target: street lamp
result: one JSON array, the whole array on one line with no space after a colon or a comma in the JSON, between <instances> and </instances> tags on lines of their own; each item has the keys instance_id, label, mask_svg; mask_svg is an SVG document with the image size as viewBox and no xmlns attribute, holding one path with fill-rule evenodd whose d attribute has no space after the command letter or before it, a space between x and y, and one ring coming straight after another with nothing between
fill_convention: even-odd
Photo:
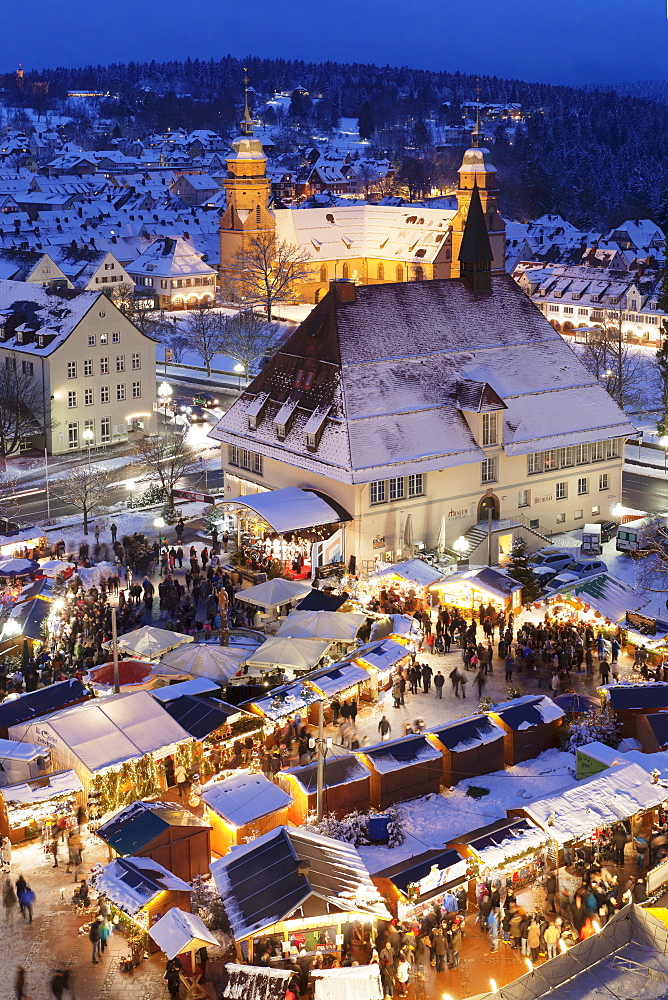
<instances>
[{"instance_id":1,"label":"street lamp","mask_svg":"<svg viewBox=\"0 0 668 1000\"><path fill-rule=\"evenodd\" d=\"M241 377L245 371L243 364L237 363L234 367L234 371L238 376L238 388L240 392L241 386Z\"/></svg>"},{"instance_id":2,"label":"street lamp","mask_svg":"<svg viewBox=\"0 0 668 1000\"><path fill-rule=\"evenodd\" d=\"M154 527L158 529L159 535L159 549L161 553L162 547L162 530L165 526L166 523L163 517L158 517L154 519Z\"/></svg>"},{"instance_id":3,"label":"street lamp","mask_svg":"<svg viewBox=\"0 0 668 1000\"><path fill-rule=\"evenodd\" d=\"M92 428L88 427L84 429L82 437L87 444L88 454L88 463L90 466L91 452L91 446L94 439L94 432Z\"/></svg>"},{"instance_id":4,"label":"street lamp","mask_svg":"<svg viewBox=\"0 0 668 1000\"><path fill-rule=\"evenodd\" d=\"M668 436L666 434L660 438L659 443L663 447L664 451L664 471L666 471L668 462Z\"/></svg>"},{"instance_id":5,"label":"street lamp","mask_svg":"<svg viewBox=\"0 0 668 1000\"><path fill-rule=\"evenodd\" d=\"M453 544L453 549L457 552L459 561L462 561L469 548L469 541L463 536L461 536L455 540Z\"/></svg>"},{"instance_id":6,"label":"street lamp","mask_svg":"<svg viewBox=\"0 0 668 1000\"><path fill-rule=\"evenodd\" d=\"M165 412L165 425L167 422L167 410L169 402L173 392L171 385L166 382L162 382L158 389L158 394L163 403Z\"/></svg>"}]
</instances>

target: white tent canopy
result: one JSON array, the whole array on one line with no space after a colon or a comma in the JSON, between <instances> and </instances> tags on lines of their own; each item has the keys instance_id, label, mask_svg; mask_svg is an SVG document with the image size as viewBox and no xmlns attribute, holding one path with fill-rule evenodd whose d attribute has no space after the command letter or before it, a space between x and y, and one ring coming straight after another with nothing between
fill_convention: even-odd
<instances>
[{"instance_id":1,"label":"white tent canopy","mask_svg":"<svg viewBox=\"0 0 668 1000\"><path fill-rule=\"evenodd\" d=\"M354 642L357 632L366 620L366 616L360 613L320 611L306 611L292 610L277 631L276 636L282 637L318 639L327 639L347 643Z\"/></svg>"},{"instance_id":2,"label":"white tent canopy","mask_svg":"<svg viewBox=\"0 0 668 1000\"><path fill-rule=\"evenodd\" d=\"M51 750L52 756L62 766L73 768L84 780L95 773L154 752L164 750L166 754L175 745L193 739L147 691L139 691L90 700L39 719L10 727L9 734L14 739L45 743Z\"/></svg>"},{"instance_id":3,"label":"white tent canopy","mask_svg":"<svg viewBox=\"0 0 668 1000\"><path fill-rule=\"evenodd\" d=\"M422 588L428 587L437 581L443 578L442 572L420 559L413 559L391 565L371 575L368 579L375 580L395 576L406 582Z\"/></svg>"},{"instance_id":4,"label":"white tent canopy","mask_svg":"<svg viewBox=\"0 0 668 1000\"><path fill-rule=\"evenodd\" d=\"M294 487L288 487L280 489L242 496L226 500L216 506L240 511L242 516L250 517L244 510L251 511L256 515L254 519L264 522L279 534L322 525L337 523L342 520L351 520L350 516L337 509L329 502L311 490Z\"/></svg>"},{"instance_id":5,"label":"white tent canopy","mask_svg":"<svg viewBox=\"0 0 668 1000\"><path fill-rule=\"evenodd\" d=\"M303 598L312 590L311 584L307 582L286 580L281 578L275 578L239 592L235 595L236 599L262 607L272 609Z\"/></svg>"},{"instance_id":6,"label":"white tent canopy","mask_svg":"<svg viewBox=\"0 0 668 1000\"><path fill-rule=\"evenodd\" d=\"M62 560L49 560L40 561L39 571L45 576L54 578L69 569L75 569L74 565Z\"/></svg>"},{"instance_id":7,"label":"white tent canopy","mask_svg":"<svg viewBox=\"0 0 668 1000\"><path fill-rule=\"evenodd\" d=\"M246 658L246 650L241 648L223 647L218 645L189 643L169 650L153 668L153 675L159 677L183 677L192 678L199 677L214 681L221 685L226 684L237 672Z\"/></svg>"},{"instance_id":8,"label":"white tent canopy","mask_svg":"<svg viewBox=\"0 0 668 1000\"><path fill-rule=\"evenodd\" d=\"M200 917L195 914L185 912L178 908L173 907L150 928L149 935L168 958L171 959L182 953L197 950L208 945L217 946L219 942L206 927Z\"/></svg>"},{"instance_id":9,"label":"white tent canopy","mask_svg":"<svg viewBox=\"0 0 668 1000\"><path fill-rule=\"evenodd\" d=\"M314 1000L383 1000L384 992L381 982L379 966L374 964L369 966L355 966L348 968L322 969L314 969L310 972L315 981Z\"/></svg>"},{"instance_id":10,"label":"white tent canopy","mask_svg":"<svg viewBox=\"0 0 668 1000\"><path fill-rule=\"evenodd\" d=\"M118 648L139 658L155 660L159 659L166 653L185 643L193 642L193 636L151 626L144 626L131 632L118 636ZM113 644L110 639L102 645L106 648L111 648Z\"/></svg>"},{"instance_id":11,"label":"white tent canopy","mask_svg":"<svg viewBox=\"0 0 668 1000\"><path fill-rule=\"evenodd\" d=\"M247 664L262 669L272 669L276 667L289 667L297 669L310 669L314 667L330 648L331 644L330 640L308 639L297 639L281 637L272 637L245 659Z\"/></svg>"}]
</instances>

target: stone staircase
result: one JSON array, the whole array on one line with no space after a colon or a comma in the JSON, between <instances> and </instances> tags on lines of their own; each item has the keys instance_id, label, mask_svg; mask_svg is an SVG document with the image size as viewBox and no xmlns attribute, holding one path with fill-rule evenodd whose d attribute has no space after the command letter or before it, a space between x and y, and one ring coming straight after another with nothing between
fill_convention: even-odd
<instances>
[{"instance_id":1,"label":"stone staircase","mask_svg":"<svg viewBox=\"0 0 668 1000\"><path fill-rule=\"evenodd\" d=\"M510 519L494 520L491 523L492 534L496 535L502 532L520 529L523 536L528 535L540 541L540 547L550 543L550 539L535 529L530 527L524 520L517 518ZM488 529L488 522L480 522L465 531L463 536L469 543L468 557L470 562L473 552L480 546L487 543Z\"/></svg>"}]
</instances>

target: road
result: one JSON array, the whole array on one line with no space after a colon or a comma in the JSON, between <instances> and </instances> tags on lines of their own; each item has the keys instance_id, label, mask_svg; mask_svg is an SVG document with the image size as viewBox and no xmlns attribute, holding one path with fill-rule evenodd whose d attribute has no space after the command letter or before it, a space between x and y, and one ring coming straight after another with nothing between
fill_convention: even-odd
<instances>
[{"instance_id":1,"label":"road","mask_svg":"<svg viewBox=\"0 0 668 1000\"><path fill-rule=\"evenodd\" d=\"M651 478L638 473L625 472L623 476L622 503L626 506L651 513L662 513L668 510L668 477L665 479Z\"/></svg>"}]
</instances>

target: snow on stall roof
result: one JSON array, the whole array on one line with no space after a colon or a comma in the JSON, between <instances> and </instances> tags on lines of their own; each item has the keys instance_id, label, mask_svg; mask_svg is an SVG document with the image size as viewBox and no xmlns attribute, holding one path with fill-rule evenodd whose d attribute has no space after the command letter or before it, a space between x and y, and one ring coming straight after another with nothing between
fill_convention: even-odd
<instances>
[{"instance_id":1,"label":"snow on stall roof","mask_svg":"<svg viewBox=\"0 0 668 1000\"><path fill-rule=\"evenodd\" d=\"M320 639L327 639L335 641L350 642L354 641L356 634L367 618L364 614L352 612L305 611L291 610L276 632L277 637Z\"/></svg>"},{"instance_id":2,"label":"snow on stall roof","mask_svg":"<svg viewBox=\"0 0 668 1000\"><path fill-rule=\"evenodd\" d=\"M539 696L527 695L495 705L491 710L494 714L498 714L510 728L517 731L548 723L564 717L564 711L547 696Z\"/></svg>"},{"instance_id":3,"label":"snow on stall roof","mask_svg":"<svg viewBox=\"0 0 668 1000\"><path fill-rule=\"evenodd\" d=\"M319 495L308 489L293 487L285 487L280 489L225 500L225 504L236 504L250 508L261 516L276 532L282 533L341 521L341 514L331 505Z\"/></svg>"},{"instance_id":4,"label":"snow on stall roof","mask_svg":"<svg viewBox=\"0 0 668 1000\"><path fill-rule=\"evenodd\" d=\"M347 968L319 969L312 969L311 974L315 981L314 1000L382 1000L385 994L381 982L379 966L374 964L367 966L355 966Z\"/></svg>"},{"instance_id":5,"label":"snow on stall roof","mask_svg":"<svg viewBox=\"0 0 668 1000\"><path fill-rule=\"evenodd\" d=\"M44 755L45 748L40 745L6 739L0 739L0 759L8 759L30 761Z\"/></svg>"},{"instance_id":6,"label":"snow on stall roof","mask_svg":"<svg viewBox=\"0 0 668 1000\"><path fill-rule=\"evenodd\" d=\"M355 781L369 779L370 771L364 762L354 755L350 754L342 754L335 756L329 756L325 759L324 770L324 788L331 788ZM317 764L313 763L288 769L284 773L293 775L296 780L306 793L314 793L317 789Z\"/></svg>"},{"instance_id":7,"label":"snow on stall roof","mask_svg":"<svg viewBox=\"0 0 668 1000\"><path fill-rule=\"evenodd\" d=\"M441 753L424 735L417 735L412 737L405 737L393 741L381 743L369 747L365 747L361 753L369 758L375 769L380 773L387 773L427 761L441 759Z\"/></svg>"},{"instance_id":8,"label":"snow on stall roof","mask_svg":"<svg viewBox=\"0 0 668 1000\"><path fill-rule=\"evenodd\" d=\"M83 784L74 770L68 769L51 773L29 781L11 785L3 786L1 790L4 801L8 804L12 803L31 804L47 800L54 797L75 794L83 790Z\"/></svg>"},{"instance_id":9,"label":"snow on stall roof","mask_svg":"<svg viewBox=\"0 0 668 1000\"><path fill-rule=\"evenodd\" d=\"M221 781L212 781L203 786L201 797L212 810L236 826L239 827L286 807L293 801L291 796L261 774L242 771Z\"/></svg>"},{"instance_id":10,"label":"snow on stall roof","mask_svg":"<svg viewBox=\"0 0 668 1000\"><path fill-rule=\"evenodd\" d=\"M502 867L509 858L515 857L522 852L527 852L538 849L546 845L550 839L550 834L526 821L522 826L511 826L506 833L498 838L494 838L495 842L476 851L481 861L482 867L486 869L494 869Z\"/></svg>"},{"instance_id":11,"label":"snow on stall roof","mask_svg":"<svg viewBox=\"0 0 668 1000\"><path fill-rule=\"evenodd\" d=\"M454 753L463 751L494 742L504 737L504 730L487 715L481 714L464 719L460 719L445 726L434 727L429 730L447 749Z\"/></svg>"},{"instance_id":12,"label":"snow on stall roof","mask_svg":"<svg viewBox=\"0 0 668 1000\"><path fill-rule=\"evenodd\" d=\"M285 994L289 981L294 974L292 969L279 969L233 964L227 964L225 968L222 987L221 1000L284 1000Z\"/></svg>"},{"instance_id":13,"label":"snow on stall roof","mask_svg":"<svg viewBox=\"0 0 668 1000\"><path fill-rule=\"evenodd\" d=\"M218 946L219 942L208 929L200 917L195 914L183 911L176 907L172 907L167 913L154 923L149 930L149 935L168 958L172 958L181 953L205 946Z\"/></svg>"},{"instance_id":14,"label":"snow on stall roof","mask_svg":"<svg viewBox=\"0 0 668 1000\"><path fill-rule=\"evenodd\" d=\"M117 906L129 915L134 915L153 898L164 890L192 892L191 886L175 876L160 864L150 859L137 857L115 859L104 867L97 877L97 888L103 893Z\"/></svg>"},{"instance_id":15,"label":"snow on stall roof","mask_svg":"<svg viewBox=\"0 0 668 1000\"><path fill-rule=\"evenodd\" d=\"M377 580L389 575L397 576L406 581L421 587L427 587L442 578L442 572L420 559L413 559L391 565L371 575L368 579Z\"/></svg>"}]
</instances>

